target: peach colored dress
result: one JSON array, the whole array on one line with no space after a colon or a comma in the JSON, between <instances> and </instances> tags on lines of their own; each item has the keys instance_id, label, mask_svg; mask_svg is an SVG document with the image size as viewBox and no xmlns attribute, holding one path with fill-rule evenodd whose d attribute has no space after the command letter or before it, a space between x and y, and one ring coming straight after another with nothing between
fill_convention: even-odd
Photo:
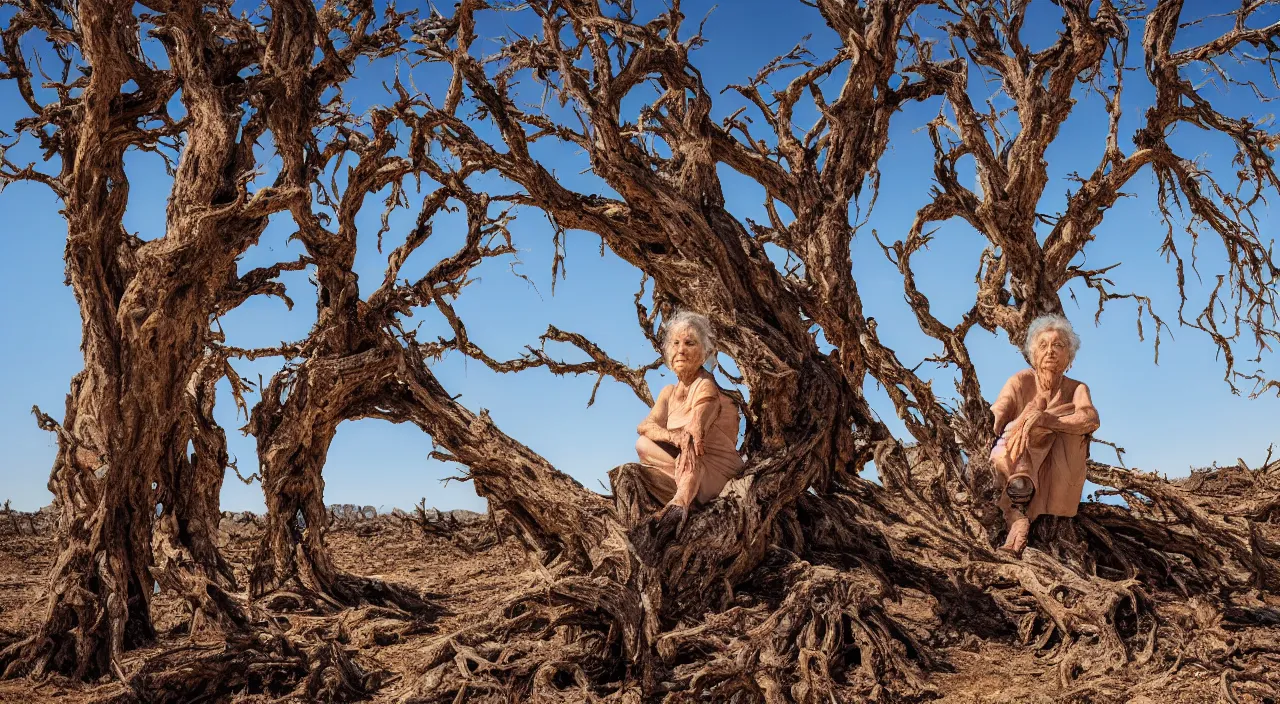
<instances>
[{"instance_id":1,"label":"peach colored dress","mask_svg":"<svg viewBox=\"0 0 1280 704\"><path fill-rule=\"evenodd\" d=\"M991 455L1002 489L999 505L1006 510L1011 504L1003 489L1010 477L1019 474L1029 474L1035 486L1035 493L1025 513L1030 520L1044 514L1068 517L1076 515L1081 498L1086 477L1090 432L1096 428L1096 414L1086 384L1064 376L1058 389L1048 398L1044 412L1083 431L1080 435L1037 427L1032 430L1027 450L1016 466L1010 467L1003 449L1010 436L1010 426L1037 397L1036 375L1034 369L1025 369L1010 378L991 407L998 428L1002 428L1003 432Z\"/></svg>"},{"instance_id":2,"label":"peach colored dress","mask_svg":"<svg viewBox=\"0 0 1280 704\"><path fill-rule=\"evenodd\" d=\"M635 446L642 466L641 478L647 489L662 503L672 502L681 505L702 504L716 498L727 482L741 474L743 461L737 447L739 412L733 400L723 393L710 375L704 373L685 391L677 385L670 385L662 389L648 419L669 430L685 429L699 441L703 450L693 463L676 461L679 450L669 443L658 443L642 435Z\"/></svg>"}]
</instances>

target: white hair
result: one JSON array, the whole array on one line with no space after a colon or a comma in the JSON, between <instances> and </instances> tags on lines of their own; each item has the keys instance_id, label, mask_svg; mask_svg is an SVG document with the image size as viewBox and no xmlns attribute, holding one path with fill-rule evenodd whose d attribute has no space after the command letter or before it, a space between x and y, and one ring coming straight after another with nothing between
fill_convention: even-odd
<instances>
[{"instance_id":1,"label":"white hair","mask_svg":"<svg viewBox=\"0 0 1280 704\"><path fill-rule=\"evenodd\" d=\"M692 331L699 341L704 350L705 356L703 362L703 366L710 370L714 368L717 354L716 339L710 321L706 316L690 311L679 311L663 324L662 347L664 362L670 365L670 344L676 332L686 328Z\"/></svg>"},{"instance_id":2,"label":"white hair","mask_svg":"<svg viewBox=\"0 0 1280 704\"><path fill-rule=\"evenodd\" d=\"M1068 319L1061 315L1051 314L1035 318L1029 326L1024 346L1024 353L1029 361L1033 359L1033 344L1041 334L1051 331L1057 331L1064 337L1068 347L1068 363L1073 362L1081 342Z\"/></svg>"}]
</instances>

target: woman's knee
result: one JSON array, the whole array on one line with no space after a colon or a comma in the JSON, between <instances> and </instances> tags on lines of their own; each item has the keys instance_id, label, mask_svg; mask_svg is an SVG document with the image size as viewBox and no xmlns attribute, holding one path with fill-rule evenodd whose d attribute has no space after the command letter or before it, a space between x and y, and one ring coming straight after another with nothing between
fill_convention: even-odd
<instances>
[{"instance_id":1,"label":"woman's knee","mask_svg":"<svg viewBox=\"0 0 1280 704\"><path fill-rule=\"evenodd\" d=\"M636 443L636 453L643 464L670 464L676 460L657 443L645 436L640 436Z\"/></svg>"}]
</instances>

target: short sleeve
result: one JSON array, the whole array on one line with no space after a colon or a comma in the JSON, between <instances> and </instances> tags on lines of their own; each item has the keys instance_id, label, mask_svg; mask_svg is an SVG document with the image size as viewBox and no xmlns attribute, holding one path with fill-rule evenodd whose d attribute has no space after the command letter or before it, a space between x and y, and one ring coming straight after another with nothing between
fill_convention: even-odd
<instances>
[{"instance_id":1,"label":"short sleeve","mask_svg":"<svg viewBox=\"0 0 1280 704\"><path fill-rule=\"evenodd\" d=\"M713 380L704 378L697 383L691 390L692 397L690 403L693 419L690 425L690 430L701 438L718 418L721 412L720 395L719 389Z\"/></svg>"},{"instance_id":2,"label":"short sleeve","mask_svg":"<svg viewBox=\"0 0 1280 704\"><path fill-rule=\"evenodd\" d=\"M1006 425L1014 420L1017 416L1016 399L1018 374L1015 374L1008 379L991 407L995 422L994 432L1001 433Z\"/></svg>"},{"instance_id":3,"label":"short sleeve","mask_svg":"<svg viewBox=\"0 0 1280 704\"><path fill-rule=\"evenodd\" d=\"M673 386L669 385L662 388L652 408L650 413L641 424L638 430L651 421L664 429L666 426L668 414L669 400Z\"/></svg>"}]
</instances>

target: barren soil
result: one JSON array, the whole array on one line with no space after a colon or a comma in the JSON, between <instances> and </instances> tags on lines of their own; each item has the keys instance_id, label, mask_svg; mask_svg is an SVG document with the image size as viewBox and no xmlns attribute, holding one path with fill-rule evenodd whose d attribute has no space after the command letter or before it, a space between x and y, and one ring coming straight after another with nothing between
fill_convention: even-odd
<instances>
[{"instance_id":1,"label":"barren soil","mask_svg":"<svg viewBox=\"0 0 1280 704\"><path fill-rule=\"evenodd\" d=\"M425 535L416 529L382 517L335 528L329 535L339 566L356 573L413 585L432 594L449 613L433 622L402 626L374 638L369 630L353 630L347 646L358 652L357 661L367 668L385 670L383 687L370 698L374 702L393 702L420 675L419 654L433 641L492 611L510 594L545 579L513 538L498 543L489 521L477 520L447 535ZM1065 692L1059 685L1055 668L1039 666L1033 653L1011 641L973 639L941 650L955 672L936 676L933 682L940 696L935 701L958 704L1034 704L1042 702L1131 702L1135 704L1190 704L1221 701L1219 678L1195 667L1183 666L1169 674L1128 689L1121 698L1098 694L1100 680L1092 680L1087 687ZM49 535L15 534L10 524L0 528L0 635L27 632L37 624L43 605L46 574L57 554ZM55 677L39 683L24 679L0 682L0 702L78 704L119 693L121 687L112 681L88 686ZM162 639L154 648L132 652L124 670L129 673L151 654L183 644L186 636L172 631L184 621L184 606L162 590L153 602ZM258 526L223 520L228 537L223 549L242 571L256 542ZM919 610L921 628L929 628L927 612L913 607L910 593L889 608L908 618ZM293 616L322 622L346 618L355 624L368 615L348 612L323 617ZM266 702L274 699L247 694L236 696L232 702ZM1243 694L1239 701L1261 704L1264 700Z\"/></svg>"}]
</instances>

